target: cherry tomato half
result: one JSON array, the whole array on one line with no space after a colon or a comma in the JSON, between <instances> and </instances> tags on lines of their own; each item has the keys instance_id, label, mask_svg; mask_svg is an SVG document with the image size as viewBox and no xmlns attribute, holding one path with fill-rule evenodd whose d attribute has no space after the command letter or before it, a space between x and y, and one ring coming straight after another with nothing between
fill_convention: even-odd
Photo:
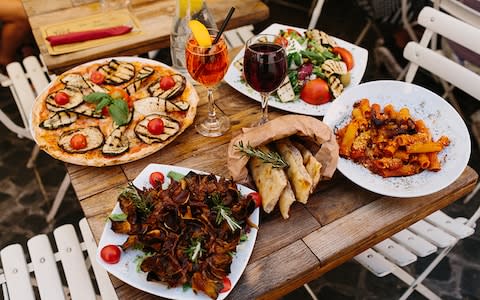
<instances>
[{"instance_id":1,"label":"cherry tomato half","mask_svg":"<svg viewBox=\"0 0 480 300\"><path fill-rule=\"evenodd\" d=\"M310 104L317 105L323 104L328 102L331 100L331 96L327 82L322 79L318 78L313 80L308 81L304 86L301 91L300 96L302 100Z\"/></svg>"},{"instance_id":2,"label":"cherry tomato half","mask_svg":"<svg viewBox=\"0 0 480 300\"><path fill-rule=\"evenodd\" d=\"M285 37L281 36L277 36L274 41L274 43L280 45L285 48L288 46L288 41Z\"/></svg>"},{"instance_id":3,"label":"cherry tomato half","mask_svg":"<svg viewBox=\"0 0 480 300\"><path fill-rule=\"evenodd\" d=\"M55 95L54 99L56 104L60 105L64 105L68 103L70 99L70 97L67 93L63 92L59 92Z\"/></svg>"},{"instance_id":4,"label":"cherry tomato half","mask_svg":"<svg viewBox=\"0 0 480 300\"><path fill-rule=\"evenodd\" d=\"M116 87L114 87L111 91L110 89L109 95L114 99L123 99L127 101L127 104L129 100L129 96L128 94L124 89Z\"/></svg>"},{"instance_id":5,"label":"cherry tomato half","mask_svg":"<svg viewBox=\"0 0 480 300\"><path fill-rule=\"evenodd\" d=\"M258 207L262 205L262 200L261 195L257 192L253 192L247 195L251 196L255 203L256 207Z\"/></svg>"},{"instance_id":6,"label":"cherry tomato half","mask_svg":"<svg viewBox=\"0 0 480 300\"><path fill-rule=\"evenodd\" d=\"M95 71L91 73L90 78L91 81L96 84L101 84L103 83L105 79L105 75L101 72L99 71Z\"/></svg>"},{"instance_id":7,"label":"cherry tomato half","mask_svg":"<svg viewBox=\"0 0 480 300\"><path fill-rule=\"evenodd\" d=\"M150 183L153 187L157 187L161 186L164 182L165 178L163 174L160 172L152 172L149 177L149 181Z\"/></svg>"},{"instance_id":8,"label":"cherry tomato half","mask_svg":"<svg viewBox=\"0 0 480 300\"><path fill-rule=\"evenodd\" d=\"M301 34L297 31L295 29L289 28L287 30L287 35L289 36L293 34L294 32L297 36L301 36Z\"/></svg>"},{"instance_id":9,"label":"cherry tomato half","mask_svg":"<svg viewBox=\"0 0 480 300\"><path fill-rule=\"evenodd\" d=\"M116 245L107 245L101 249L100 254L101 257L106 263L111 264L115 264L119 262L120 261L121 253L121 248Z\"/></svg>"},{"instance_id":10,"label":"cherry tomato half","mask_svg":"<svg viewBox=\"0 0 480 300\"><path fill-rule=\"evenodd\" d=\"M161 78L160 83L160 88L163 90L167 90L175 86L175 82L173 78L170 76L165 76Z\"/></svg>"},{"instance_id":11,"label":"cherry tomato half","mask_svg":"<svg viewBox=\"0 0 480 300\"><path fill-rule=\"evenodd\" d=\"M152 119L148 122L147 127L148 130L151 134L156 135L162 134L164 131L164 124L162 119L160 118L156 118Z\"/></svg>"},{"instance_id":12,"label":"cherry tomato half","mask_svg":"<svg viewBox=\"0 0 480 300\"><path fill-rule=\"evenodd\" d=\"M352 55L350 51L344 48L340 47L334 47L333 49L332 47L332 52L338 55L340 55L341 58L345 63L347 67L347 70L350 71L354 66L354 60Z\"/></svg>"},{"instance_id":13,"label":"cherry tomato half","mask_svg":"<svg viewBox=\"0 0 480 300\"><path fill-rule=\"evenodd\" d=\"M70 140L70 145L73 149L78 150L85 148L87 145L87 140L85 135L78 133L72 136Z\"/></svg>"},{"instance_id":14,"label":"cherry tomato half","mask_svg":"<svg viewBox=\"0 0 480 300\"><path fill-rule=\"evenodd\" d=\"M229 278L228 277L224 277L223 280L223 287L221 291L220 289L220 293L223 293L229 291L231 288L231 282Z\"/></svg>"},{"instance_id":15,"label":"cherry tomato half","mask_svg":"<svg viewBox=\"0 0 480 300\"><path fill-rule=\"evenodd\" d=\"M103 116L107 117L110 116L109 109L108 111L108 106L104 106L106 107L103 107L101 112Z\"/></svg>"}]
</instances>

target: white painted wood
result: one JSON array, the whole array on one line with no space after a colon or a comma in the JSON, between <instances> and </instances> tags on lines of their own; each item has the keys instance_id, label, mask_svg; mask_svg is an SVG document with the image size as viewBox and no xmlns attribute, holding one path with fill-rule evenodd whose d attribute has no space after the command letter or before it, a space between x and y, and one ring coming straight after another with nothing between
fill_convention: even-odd
<instances>
[{"instance_id":1,"label":"white painted wood","mask_svg":"<svg viewBox=\"0 0 480 300\"><path fill-rule=\"evenodd\" d=\"M378 277L382 277L388 275L393 271L394 265L377 252L371 249L367 249L367 250L354 257L355 262L356 261L371 272Z\"/></svg>"},{"instance_id":2,"label":"white painted wood","mask_svg":"<svg viewBox=\"0 0 480 300\"><path fill-rule=\"evenodd\" d=\"M26 70L26 72L32 83L34 87L35 93L37 95L41 93L47 86L49 82L43 68L38 60L35 56L30 56L23 59L23 64Z\"/></svg>"},{"instance_id":3,"label":"white painted wood","mask_svg":"<svg viewBox=\"0 0 480 300\"><path fill-rule=\"evenodd\" d=\"M0 258L2 262L2 266L6 279L9 298L13 300L34 300L35 298L32 286L31 284L29 272L26 260L22 247L18 244L14 244L6 247L0 251Z\"/></svg>"},{"instance_id":4,"label":"white painted wood","mask_svg":"<svg viewBox=\"0 0 480 300\"><path fill-rule=\"evenodd\" d=\"M440 248L444 248L452 245L456 243L456 238L450 235L436 227L422 220L410 226L408 229L422 237L436 246Z\"/></svg>"},{"instance_id":5,"label":"white painted wood","mask_svg":"<svg viewBox=\"0 0 480 300\"><path fill-rule=\"evenodd\" d=\"M240 27L236 29L237 32L241 39L242 39L244 45L251 37L253 37L254 36L253 31L254 28L253 25L245 25L247 26Z\"/></svg>"},{"instance_id":6,"label":"white painted wood","mask_svg":"<svg viewBox=\"0 0 480 300\"><path fill-rule=\"evenodd\" d=\"M44 234L35 236L27 241L27 245L34 271L40 296L42 300L54 300L58 299L61 300L65 299L64 292L53 251L47 236Z\"/></svg>"},{"instance_id":7,"label":"white painted wood","mask_svg":"<svg viewBox=\"0 0 480 300\"><path fill-rule=\"evenodd\" d=\"M244 41L241 39L236 30L230 30L224 32L224 36L226 39L227 43L231 49L233 48L240 47L244 45Z\"/></svg>"},{"instance_id":8,"label":"white painted wood","mask_svg":"<svg viewBox=\"0 0 480 300\"><path fill-rule=\"evenodd\" d=\"M316 27L317 23L323 7L324 3L325 0L316 0L316 3L314 8L312 14L311 18L309 22L308 29L312 29Z\"/></svg>"},{"instance_id":9,"label":"white painted wood","mask_svg":"<svg viewBox=\"0 0 480 300\"><path fill-rule=\"evenodd\" d=\"M392 240L388 238L372 247L373 249L395 264L399 266L405 266L417 260L417 257L412 253L403 247Z\"/></svg>"},{"instance_id":10,"label":"white painted wood","mask_svg":"<svg viewBox=\"0 0 480 300\"><path fill-rule=\"evenodd\" d=\"M108 274L98 263L96 260L97 245L93 236L90 228L85 217L79 223L80 228L83 238L86 249L88 253L100 292L102 299L117 300L118 298L115 291Z\"/></svg>"},{"instance_id":11,"label":"white painted wood","mask_svg":"<svg viewBox=\"0 0 480 300\"><path fill-rule=\"evenodd\" d=\"M407 249L417 256L420 257L424 257L436 252L438 248L434 245L421 237L415 234L407 229L406 229L399 232L392 236L392 240L393 240Z\"/></svg>"},{"instance_id":12,"label":"white painted wood","mask_svg":"<svg viewBox=\"0 0 480 300\"><path fill-rule=\"evenodd\" d=\"M404 282L408 285L410 285L414 282L415 278L410 275L409 273L398 267L393 267L395 268L394 269L391 273ZM423 284L419 283L420 284L416 285L415 290L416 290L425 297L430 300L440 300L442 299L425 286Z\"/></svg>"},{"instance_id":13,"label":"white painted wood","mask_svg":"<svg viewBox=\"0 0 480 300\"><path fill-rule=\"evenodd\" d=\"M450 217L441 211L437 211L430 215L425 218L426 221L452 235L458 239L462 239L471 235L474 233L474 229L461 223Z\"/></svg>"},{"instance_id":14,"label":"white painted wood","mask_svg":"<svg viewBox=\"0 0 480 300\"><path fill-rule=\"evenodd\" d=\"M71 296L73 300L88 300L96 298L92 283L89 276L85 263L81 247L74 229L70 223L59 227L53 231L54 235L64 271L66 280L69 287Z\"/></svg>"}]
</instances>

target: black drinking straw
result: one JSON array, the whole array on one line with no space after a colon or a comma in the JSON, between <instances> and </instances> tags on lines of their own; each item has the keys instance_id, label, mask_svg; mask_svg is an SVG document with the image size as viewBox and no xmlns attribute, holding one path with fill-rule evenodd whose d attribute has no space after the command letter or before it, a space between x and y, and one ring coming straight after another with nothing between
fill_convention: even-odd
<instances>
[{"instance_id":1,"label":"black drinking straw","mask_svg":"<svg viewBox=\"0 0 480 300\"><path fill-rule=\"evenodd\" d=\"M226 17L226 18L222 24L218 32L218 33L213 42L213 44L216 44L220 38L225 29L233 14L235 10L235 7L231 7Z\"/></svg>"}]
</instances>

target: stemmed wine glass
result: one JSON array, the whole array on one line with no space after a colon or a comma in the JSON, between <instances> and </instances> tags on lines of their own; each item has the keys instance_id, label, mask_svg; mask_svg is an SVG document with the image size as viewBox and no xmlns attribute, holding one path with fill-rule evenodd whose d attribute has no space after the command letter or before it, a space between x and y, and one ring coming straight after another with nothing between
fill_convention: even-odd
<instances>
[{"instance_id":1,"label":"stemmed wine glass","mask_svg":"<svg viewBox=\"0 0 480 300\"><path fill-rule=\"evenodd\" d=\"M199 46L192 34L189 38L186 44L186 66L189 73L193 79L207 88L208 94L208 117L196 125L197 132L208 137L214 137L223 135L230 127L230 121L228 117L222 113L218 113L215 106L213 94L214 87L222 80L228 68L228 56L227 45L222 35L215 44L213 42L218 33L217 29L208 29L212 42L211 47L205 47Z\"/></svg>"},{"instance_id":2,"label":"stemmed wine glass","mask_svg":"<svg viewBox=\"0 0 480 300\"><path fill-rule=\"evenodd\" d=\"M258 126L268 122L268 99L271 93L277 89L284 80L287 73L287 63L285 45L275 43L276 36L268 34L259 34L249 39L246 43L243 68L246 81L253 89L260 93L261 97L262 117L252 126Z\"/></svg>"}]
</instances>

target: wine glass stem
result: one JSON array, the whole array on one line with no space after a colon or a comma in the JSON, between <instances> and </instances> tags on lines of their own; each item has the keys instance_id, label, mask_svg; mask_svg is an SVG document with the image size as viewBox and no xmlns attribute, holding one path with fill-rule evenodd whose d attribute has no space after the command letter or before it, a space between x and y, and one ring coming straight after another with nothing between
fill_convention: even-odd
<instances>
[{"instance_id":1,"label":"wine glass stem","mask_svg":"<svg viewBox=\"0 0 480 300\"><path fill-rule=\"evenodd\" d=\"M213 123L213 122L217 121L216 114L216 110L214 102L213 91L213 89L211 88L207 88L208 106L208 117L209 121Z\"/></svg>"},{"instance_id":2,"label":"wine glass stem","mask_svg":"<svg viewBox=\"0 0 480 300\"><path fill-rule=\"evenodd\" d=\"M269 93L261 93L261 99L262 115L260 120L260 124L264 124L264 123L268 122L268 105Z\"/></svg>"}]
</instances>

